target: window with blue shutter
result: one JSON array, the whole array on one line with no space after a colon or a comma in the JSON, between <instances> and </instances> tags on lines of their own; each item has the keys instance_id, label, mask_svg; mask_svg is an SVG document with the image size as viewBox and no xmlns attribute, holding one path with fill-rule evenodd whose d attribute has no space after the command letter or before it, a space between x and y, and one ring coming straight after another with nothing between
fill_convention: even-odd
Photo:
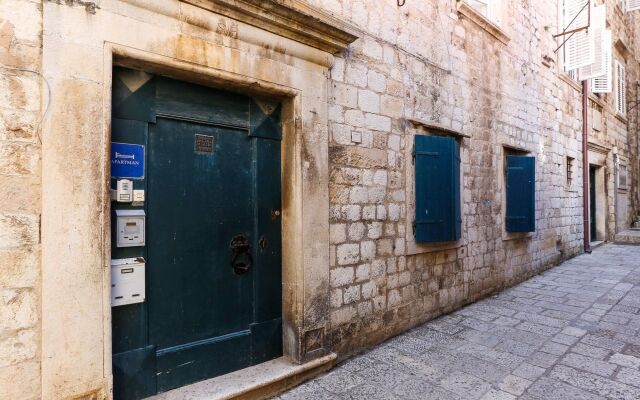
<instances>
[{"instance_id":1,"label":"window with blue shutter","mask_svg":"<svg viewBox=\"0 0 640 400\"><path fill-rule=\"evenodd\" d=\"M415 239L417 243L452 241L460 239L461 235L460 173L460 156L458 144L454 138L448 137L416 135L414 148L415 166Z\"/></svg>"},{"instance_id":2,"label":"window with blue shutter","mask_svg":"<svg viewBox=\"0 0 640 400\"><path fill-rule=\"evenodd\" d=\"M508 155L506 159L506 232L535 232L535 157Z\"/></svg>"}]
</instances>

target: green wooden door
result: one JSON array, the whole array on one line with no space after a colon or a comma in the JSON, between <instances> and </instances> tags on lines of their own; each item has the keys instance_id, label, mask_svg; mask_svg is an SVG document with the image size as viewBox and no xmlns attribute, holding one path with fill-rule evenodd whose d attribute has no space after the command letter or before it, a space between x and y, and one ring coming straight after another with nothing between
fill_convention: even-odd
<instances>
[{"instance_id":1,"label":"green wooden door","mask_svg":"<svg viewBox=\"0 0 640 400\"><path fill-rule=\"evenodd\" d=\"M596 217L597 213L596 196L596 167L590 165L589 170L589 192L590 196L589 201L590 208L589 212L590 220L590 241L596 241L597 239Z\"/></svg>"},{"instance_id":2,"label":"green wooden door","mask_svg":"<svg viewBox=\"0 0 640 400\"><path fill-rule=\"evenodd\" d=\"M114 307L114 396L121 399L134 399L226 373L277 357L282 354L281 310L280 150L280 109L277 104L158 77L154 77L129 96L114 93L114 102L125 97L130 106L121 119L114 115L113 142L143 141L146 148L146 178L135 182L136 188L146 189L146 246L137 250L112 248L113 257L142 256L146 261L146 301L142 304ZM113 208L134 207L128 204L113 203ZM114 81L121 71L115 70Z\"/></svg>"}]
</instances>

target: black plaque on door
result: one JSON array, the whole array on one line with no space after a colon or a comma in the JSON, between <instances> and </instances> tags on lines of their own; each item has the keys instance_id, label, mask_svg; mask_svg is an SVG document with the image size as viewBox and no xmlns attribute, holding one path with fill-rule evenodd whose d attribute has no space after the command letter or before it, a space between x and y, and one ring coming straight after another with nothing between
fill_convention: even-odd
<instances>
[{"instance_id":1,"label":"black plaque on door","mask_svg":"<svg viewBox=\"0 0 640 400\"><path fill-rule=\"evenodd\" d=\"M212 136L203 135L199 134L195 134L195 152L206 153L213 153L214 137Z\"/></svg>"}]
</instances>

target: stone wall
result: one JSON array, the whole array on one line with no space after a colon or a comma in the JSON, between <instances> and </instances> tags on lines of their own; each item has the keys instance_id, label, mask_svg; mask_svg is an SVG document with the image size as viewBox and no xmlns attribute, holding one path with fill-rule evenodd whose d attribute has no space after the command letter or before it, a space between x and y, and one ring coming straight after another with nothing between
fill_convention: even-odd
<instances>
[{"instance_id":1,"label":"stone wall","mask_svg":"<svg viewBox=\"0 0 640 400\"><path fill-rule=\"evenodd\" d=\"M633 62L631 62L632 68L628 68L628 89L627 100L629 105L628 120L628 142L630 155L629 160L629 180L631 187L629 202L629 212L634 219L640 216L640 105L640 69L637 62L640 58L640 13L636 12L627 16L626 23L628 42L631 53L631 58L635 58L635 68L633 68Z\"/></svg>"},{"instance_id":2,"label":"stone wall","mask_svg":"<svg viewBox=\"0 0 640 400\"><path fill-rule=\"evenodd\" d=\"M408 0L400 9L393 0L307 0L311 5L359 27L363 35L334 61L328 82L329 178L329 249L311 241L288 262L301 268L311 290L302 294L330 297L329 346L342 358L413 326L523 280L582 251L581 85L561 73L552 34L557 31L557 8L536 1L506 2L499 29L487 25L470 11L458 12L459 1ZM105 62L105 41L181 63L182 77L211 69L245 76L247 88L258 80L306 90L301 107L303 128L315 125L318 132L305 131L301 141L318 154L325 132L325 97L305 94L323 92L325 70L313 64L316 56L292 41L280 41L240 22L240 30L252 44L216 32L219 17L193 7L181 14L184 4L174 0L76 1L0 0L0 244L0 398L60 398L95 391L108 398L110 373L108 269L104 259L109 247L101 200L108 114L104 112L110 85L105 80L111 65ZM431 121L461 133L463 234L460 242L429 246L414 244L412 228L413 202L413 168L411 155L413 136L430 130L409 120ZM613 111L613 96L590 96L590 121L596 108L604 116L601 131L591 131L591 142L604 148L607 235L615 230L614 149L629 161L629 211L640 205L637 112L620 119ZM526 150L536 157L536 232L529 235L508 235L504 230L503 162L506 149ZM612 0L607 0L614 39L621 38L629 52L617 45L614 56L627 58L628 102L635 101L640 73L640 13L623 15ZM46 117L44 133L39 129L49 103L48 84L38 73L42 68L42 8L45 4L45 71L52 88L54 117ZM291 318L325 321L326 311L301 297L294 310L312 311ZM307 175L297 181L311 191L327 181L310 181ZM329 253L329 265L306 269L311 258L323 260ZM44 254L41 270L40 216L43 209ZM574 174L569 185L566 174L567 157L573 158ZM45 170L41 171L41 136L45 137ZM277 47L257 48L264 35ZM64 156L69 149L86 157L70 160ZM479 326L482 321L468 317L464 324ZM307 208L316 212L327 204L314 203ZM47 331L42 345L41 322ZM317 169L326 165L322 154Z\"/></svg>"},{"instance_id":3,"label":"stone wall","mask_svg":"<svg viewBox=\"0 0 640 400\"><path fill-rule=\"evenodd\" d=\"M39 298L40 274L39 224L40 220L40 141L39 134L42 80L39 75L41 60L41 6L39 1L21 0L1 0L0 5L0 228L0 399L36 399L40 397L40 302Z\"/></svg>"},{"instance_id":4,"label":"stone wall","mask_svg":"<svg viewBox=\"0 0 640 400\"><path fill-rule=\"evenodd\" d=\"M313 5L359 26L365 33L332 68L330 92L331 252L331 329L334 350L343 357L426 320L525 279L582 251L581 85L562 73L554 51L559 43L551 35L557 31L557 7L535 2L506 2L499 31L480 27L475 16L458 12L455 1L426 2L408 0L401 9L391 2L315 0ZM410 215L413 205L411 148L414 134L420 131L407 121L412 118L434 121L470 136L461 140L463 179L463 233L461 242L449 246L413 248ZM504 148L525 149L537 158L536 233L515 237L504 232L503 161ZM604 108L602 137L589 139L609 148L617 146L619 154L632 160L635 152L629 146L626 121L613 115L613 95L591 100ZM615 227L613 155L610 151L606 156L607 236L612 239ZM609 19L614 28L614 42L619 36L629 43L631 33L614 1L608 1ZM638 61L628 55L629 82L635 82ZM566 169L567 156L574 159L572 183L567 184Z\"/></svg>"}]
</instances>

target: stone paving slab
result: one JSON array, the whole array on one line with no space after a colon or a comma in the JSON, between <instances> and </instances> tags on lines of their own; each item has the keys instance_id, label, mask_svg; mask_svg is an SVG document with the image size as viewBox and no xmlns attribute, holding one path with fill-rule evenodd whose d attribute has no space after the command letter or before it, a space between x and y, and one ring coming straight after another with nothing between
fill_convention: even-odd
<instances>
[{"instance_id":1,"label":"stone paving slab","mask_svg":"<svg viewBox=\"0 0 640 400\"><path fill-rule=\"evenodd\" d=\"M399 399L486 400L493 399L560 400L625 400L640 399L640 246L609 244L598 247L591 255L582 255L495 296L485 299L411 330L344 362L326 374L280 395L278 400L353 399Z\"/></svg>"}]
</instances>

